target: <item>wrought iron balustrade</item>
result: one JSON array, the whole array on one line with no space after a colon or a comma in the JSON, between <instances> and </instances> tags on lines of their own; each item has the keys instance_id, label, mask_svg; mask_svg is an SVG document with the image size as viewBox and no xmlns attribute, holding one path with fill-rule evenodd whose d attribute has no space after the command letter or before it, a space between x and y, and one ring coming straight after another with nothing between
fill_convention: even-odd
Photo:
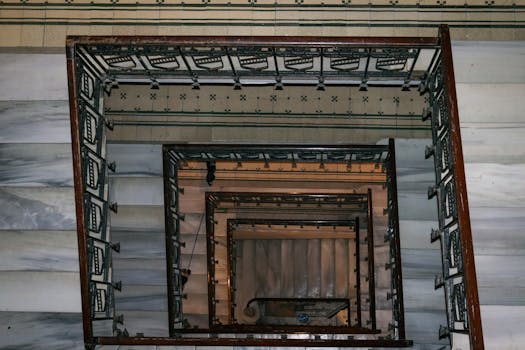
<instances>
[{"instance_id":1,"label":"wrought iron balustrade","mask_svg":"<svg viewBox=\"0 0 525 350\"><path fill-rule=\"evenodd\" d=\"M447 319L447 324L440 327L439 338L448 338L453 349L465 347L472 349L483 349L483 344L475 268L470 225L461 142L450 41L448 28L443 27L440 32L441 48L436 53L433 59L433 64L425 80L420 87L420 92L428 96L430 108L423 114L423 120L431 119L433 145L426 147L425 158L433 157L435 170L435 185L428 189L428 199L436 197L437 201L439 228L431 231L431 242L440 241L442 260L442 274L435 276L435 289L444 288Z\"/></svg>"},{"instance_id":2,"label":"wrought iron balustrade","mask_svg":"<svg viewBox=\"0 0 525 350\"><path fill-rule=\"evenodd\" d=\"M117 205L109 201L107 180L108 168L115 168L106 159L105 134L116 125L103 114L103 99L121 84L149 84L153 90L161 84L187 84L197 90L201 84L231 84L236 90L245 85L268 84L280 89L291 84L309 86L322 90L329 85L359 86L362 91L377 86L407 89L420 84L423 93L428 95L430 108L423 116L430 117L433 131L433 145L427 149L427 155L435 157L436 183L429 192L437 197L440 221L438 230L433 231L432 240L441 239L444 273L436 279L436 286L444 286L449 322L439 333L450 336L453 344L455 335L467 335L471 349L483 349L483 343L465 183L448 27L443 26L439 37L417 38L371 38L205 37L68 37L67 55L77 223L84 335L85 346L91 347L96 344L141 345L249 345L278 346L282 345L313 346L326 344L322 338L292 339L220 338L210 334L198 337L165 338L121 337L127 333L116 327L114 337L94 337L92 318L109 316L118 324L123 318L114 314L113 292L120 285L112 280L111 255L118 250L118 244L112 242L108 227L109 211L117 209ZM343 159L349 164L374 159L375 153L356 158L335 149L316 151L317 154L290 152L261 152L249 149L246 159L241 155L244 151L226 154L222 150L214 155L193 155L211 161L222 159L245 159L326 162ZM178 194L182 191L176 180L165 185L167 196L166 226L177 233L184 216L179 210ZM333 339L331 346L400 346L388 339L365 341L350 339ZM167 259L176 259L180 253L178 235L170 233L166 239ZM390 295L394 306L401 304L397 293L401 281L394 281ZM398 229L389 222L388 242L395 246ZM175 156L165 161L164 168L174 172L180 159ZM400 314L396 314L393 323L394 334L401 334ZM170 308L174 314L182 315L182 304L171 303ZM179 267L168 264L171 280ZM388 159L381 156L377 166L388 166ZM169 297L176 297L173 288L179 290L180 282L176 281ZM173 313L170 317L170 333L175 324ZM389 211L398 208L389 198ZM388 267L397 268L399 264L391 260ZM184 159L192 159L188 153Z\"/></svg>"},{"instance_id":3,"label":"wrought iron balustrade","mask_svg":"<svg viewBox=\"0 0 525 350\"><path fill-rule=\"evenodd\" d=\"M363 212L355 211L355 219L341 220L308 220L286 219L227 219L227 255L229 315L227 325L215 324L216 328L223 331L262 333L270 331L270 326L275 331L291 333L301 331L336 333L380 333L374 328L367 328L362 325L361 290L360 277L361 273L360 262L360 246L362 242L360 236L359 216ZM236 297L239 286L237 280L237 254L239 237L234 238L240 226L258 227L279 232L290 227L297 227L302 230L315 229L323 229L317 233L316 239L322 239L327 235L349 240L348 244L355 244L355 252L354 263L348 276L355 274L356 278L355 289L356 295L354 303L350 301L350 295L346 298L311 298L303 295L292 298L276 297L256 297L249 300L243 312L252 309L257 305L264 311L255 324L239 323L235 316L237 308L242 307ZM336 308L342 305L347 311L345 325L334 324L334 315L325 308ZM374 274L373 269L365 271L365 275L373 277L369 288L375 289L373 278ZM345 236L346 231L341 231L341 227L347 229L354 234L352 238ZM293 234L294 239L309 239L302 236L298 231ZM369 308L369 317L375 320L375 309ZM353 197L365 199L365 195L354 193ZM308 320L295 320L300 315L306 316ZM244 264L256 264L248 259ZM355 315L351 315L351 309L355 311ZM217 193L221 198L224 193ZM265 239L263 234L259 239ZM268 314L273 312L273 318ZM215 236L209 239L216 240ZM293 318L289 313L294 313ZM331 232L337 228L340 230ZM369 259L373 259L373 253ZM319 212L323 209L318 207ZM302 197L308 198L306 194ZM367 265L365 269L371 267Z\"/></svg>"}]
</instances>

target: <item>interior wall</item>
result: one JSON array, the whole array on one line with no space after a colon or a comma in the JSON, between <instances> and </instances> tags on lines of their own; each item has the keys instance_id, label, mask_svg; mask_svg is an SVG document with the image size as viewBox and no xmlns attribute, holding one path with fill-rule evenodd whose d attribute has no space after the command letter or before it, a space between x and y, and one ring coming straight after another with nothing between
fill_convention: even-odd
<instances>
[{"instance_id":1,"label":"interior wall","mask_svg":"<svg viewBox=\"0 0 525 350\"><path fill-rule=\"evenodd\" d=\"M82 333L70 148L70 137L65 64L64 54L0 54L0 204L0 236L0 348L69 349L82 348ZM455 42L453 48L467 181L485 342L488 349L517 349L525 342L522 326L525 322L525 282L521 268L525 263L525 238L522 227L525 223L525 185L520 176L525 169L525 118L520 109L525 90L525 42ZM407 336L422 339L420 349L438 348L437 336L443 299L442 290L433 291L434 275L440 270L438 244L431 245L429 237L434 217L420 216L420 207L430 205L426 200L426 188L433 180L430 166L413 163L408 155L413 152L421 155L422 146L410 141L397 141L398 148L404 146L405 152L398 152L398 187L414 195L400 197L403 270L405 300L415 307L407 309ZM151 178L161 167L161 163L147 164L147 173L136 173L131 167L126 174L143 180L143 189L158 180ZM164 222L153 204L140 209L150 213L136 223L147 229ZM126 159L116 162L125 167ZM9 33L2 30L2 39Z\"/></svg>"},{"instance_id":2,"label":"interior wall","mask_svg":"<svg viewBox=\"0 0 525 350\"><path fill-rule=\"evenodd\" d=\"M247 0L142 0L138 2L134 0L25 0L18 2L12 1L0 3L0 33L0 47L31 47L62 48L66 35L271 35L382 36L428 36L436 34L436 26L441 23L451 24L453 39L482 40L523 40L525 36L523 28L525 17L523 10L525 0L447 0Z\"/></svg>"}]
</instances>

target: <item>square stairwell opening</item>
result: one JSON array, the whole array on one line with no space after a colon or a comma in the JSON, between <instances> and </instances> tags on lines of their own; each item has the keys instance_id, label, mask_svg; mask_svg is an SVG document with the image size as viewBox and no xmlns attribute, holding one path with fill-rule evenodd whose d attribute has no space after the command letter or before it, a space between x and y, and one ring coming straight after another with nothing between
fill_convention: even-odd
<instances>
[{"instance_id":1,"label":"square stairwell opening","mask_svg":"<svg viewBox=\"0 0 525 350\"><path fill-rule=\"evenodd\" d=\"M311 143L332 144L377 144L393 136L400 147L401 215L423 219L435 223L431 238L440 244L440 253L419 255L411 248L404 247L409 289L407 327L418 344L427 344L430 334L447 339L453 347L469 347L479 349L483 346L475 275L449 33L444 25L436 37L389 38L219 37L68 37L67 47L73 153L84 336L87 349L100 345L293 345L369 346L408 346L404 332L404 314L398 311L401 275L384 291L377 287L376 313L389 304L393 322L382 324L378 315L376 328L388 334L359 340L352 335L303 332L270 334L213 332L213 327L225 326L210 321L210 298L218 300L219 310L229 296L209 294L208 272L208 219L201 209L205 205L203 192L240 191L227 182L213 189L222 180L215 175L231 173L249 178L260 169L285 170L284 165L299 161L298 154L275 154L235 152L199 163L201 168L192 168L193 159L199 152L189 155L179 173L198 174L201 184L185 185L185 195L202 198L196 201L186 201L184 210L167 212L178 203L165 182L168 200L162 201L162 178L177 173L170 169L177 160L163 158L162 144L209 143L219 147L232 142L248 145L294 143L306 148ZM429 292L420 298L417 291L427 291L412 279L426 262L439 264L435 286L444 290L445 302L438 308ZM295 188L309 188L304 183L319 185L319 178L311 177L301 185L276 177L274 192L287 195ZM393 202L387 195L375 199L380 190L371 185L374 201L374 218L386 215ZM301 161L316 163L318 169L329 169L341 154L312 158L311 152L302 153ZM162 239L162 231L172 225L197 235L181 235L182 240ZM374 244L400 235L388 218ZM420 187L430 186L428 196L437 198L437 213L420 194ZM383 282L380 272L397 268L395 261L386 261L374 279ZM191 270L203 272L179 277L176 272L191 264ZM182 294L164 293L171 282L177 291L184 284ZM246 219L234 213L232 218L219 218L226 230L228 219ZM326 188L314 188L311 193L327 194ZM435 162L418 163L423 154ZM362 316L363 326L369 326L370 316ZM253 172L239 172L239 163ZM426 166L431 164L430 179L426 178ZM374 258L379 263L381 255L374 248ZM254 182L243 190L255 192ZM181 309L185 317L175 320ZM414 144L417 152L409 159ZM318 176L329 178L329 171ZM267 181L276 174L269 171ZM180 265L166 264L171 259ZM374 223L375 233L382 229ZM250 169L250 161L259 162ZM434 339L431 344L445 344Z\"/></svg>"},{"instance_id":2,"label":"square stairwell opening","mask_svg":"<svg viewBox=\"0 0 525 350\"><path fill-rule=\"evenodd\" d=\"M365 333L365 329L357 330L361 325L360 275L359 218L344 221L318 220L248 219L228 219L226 240L228 263L228 279L230 307L226 327L233 326L246 331L302 331L319 332L325 327L335 332L359 331ZM306 265L302 260L297 254L306 255Z\"/></svg>"},{"instance_id":3,"label":"square stairwell opening","mask_svg":"<svg viewBox=\"0 0 525 350\"><path fill-rule=\"evenodd\" d=\"M173 296L172 334L218 333L231 334L279 334L293 338L295 333L327 334L344 338L351 334L373 342L390 335L399 346L407 343L396 329L403 329L402 321L392 327L396 315L403 315L403 295L400 280L401 270L397 213L394 143L391 139L388 145L266 145L164 145L166 240L173 250L168 252L168 274L172 274L174 283L167 288ZM197 283L202 272L184 265L180 247L184 246L187 252L189 241L182 242L182 237L202 235L204 227L207 247L206 264L207 280L203 280L200 290L208 288L206 319L195 317L195 306L198 296L185 291L184 283Z\"/></svg>"}]
</instances>

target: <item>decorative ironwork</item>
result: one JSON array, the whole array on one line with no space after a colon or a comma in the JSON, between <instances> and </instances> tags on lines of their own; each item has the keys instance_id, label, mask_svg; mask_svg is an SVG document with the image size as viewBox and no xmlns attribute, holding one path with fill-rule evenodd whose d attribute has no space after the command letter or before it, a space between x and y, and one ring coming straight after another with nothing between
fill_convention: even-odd
<instances>
[{"instance_id":1,"label":"decorative ironwork","mask_svg":"<svg viewBox=\"0 0 525 350\"><path fill-rule=\"evenodd\" d=\"M359 234L359 219L349 220L313 220L309 219L313 213L322 217L333 215L335 210L343 210L345 216L350 214L357 215L368 214L368 194L314 194L262 193L239 192L235 193L223 192L207 192L206 197L206 206L208 249L209 295L215 296L215 286L219 281L215 280L215 247L225 245L217 240L214 234L215 228L219 223L215 218L215 212L220 209L221 214L230 209L234 212L249 209L259 210L262 204L266 213L273 214L282 213L286 208L291 209L299 206L308 213L296 219L297 214L289 214L294 215L293 219L227 219L227 242L228 271L232 272L230 267L236 265L232 259L234 242L232 238L232 233L238 224L261 225L337 226L350 226L355 227L356 257L356 313L355 317L356 323L350 328L313 328L309 331L329 333L373 334L381 332L375 328L374 322L367 323L372 328L364 327L361 322L362 304L360 293L361 289L360 278L361 274L360 259L360 244L366 242L370 251L370 244L374 242L369 237L373 231L369 230L366 238L361 240ZM238 325L232 318L235 308L232 304L235 299L235 278L230 275L228 281L229 287L230 314L229 318L231 325L222 324L215 315L216 305L217 300L210 300L209 306L210 320L210 327L213 332L266 333L270 331L269 327ZM274 328L274 331L283 332L305 331L307 329L299 329L284 326ZM369 310L371 319L375 319L375 309L368 300ZM366 270L364 275L373 276L373 271ZM368 287L375 289L373 278ZM264 204L275 204L273 210ZM365 263L364 268L370 269L370 265ZM310 215L308 209L312 210Z\"/></svg>"},{"instance_id":2,"label":"decorative ironwork","mask_svg":"<svg viewBox=\"0 0 525 350\"><path fill-rule=\"evenodd\" d=\"M233 41L205 41L197 37L192 40L176 40L172 43L146 43L139 45L97 42L87 42L79 47L77 54L94 67L91 71L101 74L84 74L83 79L84 92L91 96L94 84L93 80L101 76L107 93L121 82L149 82L157 87L163 83L187 83L197 90L201 83L218 83L231 82L236 89L240 89L244 85L259 84L263 82L275 84L276 89L282 89L285 84L311 84L322 90L327 85L341 83L355 85L391 84L401 86L405 89L420 84L419 78L425 71L413 71L417 67L427 67L427 55L420 55L421 50L435 51L437 47L436 43L422 41L405 45L389 45L386 41L379 45L371 45L364 42L341 42L312 45L302 42L268 42L249 39Z\"/></svg>"},{"instance_id":3,"label":"decorative ironwork","mask_svg":"<svg viewBox=\"0 0 525 350\"><path fill-rule=\"evenodd\" d=\"M107 173L111 163L106 162L105 145L105 129L113 129L114 123L103 115L102 104L104 93L109 94L122 83L150 83L153 89L163 83L188 84L197 89L204 83L232 83L236 89L248 84L272 83L279 90L287 84L313 85L321 89L330 84L359 85L363 91L374 85L400 86L404 89L421 83L422 93L428 93L431 108L424 117L431 117L434 143L428 153L435 155L436 185L432 190L440 203L440 229L433 237L440 237L445 265L442 278L447 302L448 325L439 332L443 335L465 332L469 334L472 348L483 349L483 343L465 185L448 28L442 26L440 42L435 38L232 38L187 37L171 38L103 37L72 37L68 39L67 48L73 154L78 233L84 336L86 347L96 344L221 345L323 345L323 339L278 339L162 338L126 337L127 332L115 326L116 337L93 337L93 317L111 317L115 325L122 322L122 318L114 313L113 292L120 285L111 280L111 255L119 246L111 241L108 226L108 211L118 209L108 198ZM389 339L365 341L335 339L330 343L334 346L404 346L410 342L393 342ZM400 301L394 294L401 284L392 285L393 305L400 305ZM393 329L400 333L400 315L394 315ZM175 210L173 222L183 219L183 215ZM433 57L430 63L423 59L430 52ZM311 161L331 161L323 156ZM388 237L395 237L395 228L389 232ZM349 163L360 160L348 158ZM388 267L397 267L393 261ZM460 195L463 201L455 200Z\"/></svg>"},{"instance_id":4,"label":"decorative ironwork","mask_svg":"<svg viewBox=\"0 0 525 350\"><path fill-rule=\"evenodd\" d=\"M263 161L266 163L274 161L291 161L293 165L297 162L316 162L318 163L345 162L350 168L353 163L375 163L377 167L381 164L385 163L388 151L387 147L379 145L323 146L282 146L268 145L263 147L255 145L174 145L169 147L173 158L180 162L184 163L191 160L204 161L232 160L237 162L250 161Z\"/></svg>"},{"instance_id":5,"label":"decorative ironwork","mask_svg":"<svg viewBox=\"0 0 525 350\"><path fill-rule=\"evenodd\" d=\"M123 323L123 317L116 314L114 299L115 291L121 291L121 283L113 280L112 267L112 255L120 250L119 243L112 242L109 227L109 211L117 211L117 204L109 201L108 172L115 171L115 163L108 163L106 159L106 144L105 133L107 128L111 126L102 114L101 101L101 82L95 67L85 60L81 58L75 61L77 71L80 72L75 83L78 92L78 114L80 162L80 167L82 183L81 191L84 210L83 227L85 240L87 277L87 286L89 290L89 320L90 324L97 321L113 320L113 333L117 335L127 334L126 330L121 330L118 325Z\"/></svg>"},{"instance_id":6,"label":"decorative ironwork","mask_svg":"<svg viewBox=\"0 0 525 350\"><path fill-rule=\"evenodd\" d=\"M164 183L165 203L166 254L167 272L167 287L169 295L168 300L168 312L170 323L169 328L170 336L175 336L175 329L186 327L186 322L183 316L183 287L182 276L183 272L180 265L181 249L182 243L180 239L180 222L184 220L184 216L180 211L179 194L185 191L178 184L178 161L170 155L164 153L164 161L163 159L165 179Z\"/></svg>"},{"instance_id":7,"label":"decorative ironwork","mask_svg":"<svg viewBox=\"0 0 525 350\"><path fill-rule=\"evenodd\" d=\"M236 241L233 237L235 232L239 225L251 225L252 227L259 225L267 227L278 226L282 226L286 228L287 226L314 227L347 227L355 232L354 239L357 253L360 245L359 234L359 216L352 220L313 220L269 219L227 219L228 278L230 307L229 324L234 329L239 332L266 332L268 327L258 328L265 323L257 321L255 326L243 325L238 325L235 316L235 311L237 304L235 296L237 290L236 275L236 267L237 263L236 252ZM273 303L288 302L294 304L300 304L304 302L316 303L321 302L327 303L327 307L332 304L340 305L343 302L347 311L347 323L346 327L339 327L327 324L318 324L312 327L306 327L309 322L303 321L298 324L279 327L279 325L273 324L275 330L291 332L296 331L329 331L328 327L320 328L315 326L330 326L332 333L359 332L368 333L369 330L361 327L361 321L355 325L351 325L351 314L350 299L318 298L316 299L301 297L296 298L257 298L253 299L247 303L246 308L248 308L252 302L263 303L268 302ZM361 310L359 297L360 291L359 281L356 286L357 298L356 316L359 321L360 319ZM356 275L360 275L359 260L359 253L356 256ZM326 317L325 322L330 320L335 314L330 313L330 317ZM326 311L323 307L320 316L325 315ZM319 206L317 210L323 210ZM313 316L307 313L307 317ZM376 288L373 284L371 288Z\"/></svg>"},{"instance_id":8,"label":"decorative ironwork","mask_svg":"<svg viewBox=\"0 0 525 350\"><path fill-rule=\"evenodd\" d=\"M432 230L431 237L432 243L440 239L442 256L442 274L435 277L435 289L444 288L447 318L447 325L440 328L439 333L440 338L448 337L452 348L456 348L454 334L467 334L470 348L481 349L483 345L480 326L479 313L479 305L477 301L477 290L473 260L467 270L465 262L465 245L469 247L469 255L472 256L472 243L462 236L465 231L470 237L470 226L462 225L459 206L458 199L458 177L463 176L462 189L466 192L464 188L464 179L462 158L458 166L458 153L453 152L453 147L458 147L461 154L461 144L458 145L453 135L452 111L457 109L455 98L454 82L448 30L446 28L441 31L442 48L434 54L432 70L420 87L420 92L428 96L430 108L423 116L423 120L431 119L433 144L425 149L425 157L429 158L433 156L435 169L435 185L428 189L428 195L429 199L436 197L437 201L439 224L439 230ZM469 301L468 291L477 302L469 311ZM472 328L469 314L476 317L475 323ZM454 120L454 127L459 128L458 121ZM464 194L464 204L466 201L466 193ZM471 284L467 284L468 277ZM468 208L466 220L468 219Z\"/></svg>"},{"instance_id":9,"label":"decorative ironwork","mask_svg":"<svg viewBox=\"0 0 525 350\"><path fill-rule=\"evenodd\" d=\"M384 241L389 243L389 258L388 262L384 267L390 271L391 278L390 279L391 284L387 299L391 299L393 315L392 323L388 326L390 331L391 329L393 338L399 338L403 339L405 337L404 306L402 285L401 256L399 222L397 196L397 186L395 158L395 150L394 139L389 139L389 153L387 165L387 185L388 189L387 198L388 230Z\"/></svg>"}]
</instances>

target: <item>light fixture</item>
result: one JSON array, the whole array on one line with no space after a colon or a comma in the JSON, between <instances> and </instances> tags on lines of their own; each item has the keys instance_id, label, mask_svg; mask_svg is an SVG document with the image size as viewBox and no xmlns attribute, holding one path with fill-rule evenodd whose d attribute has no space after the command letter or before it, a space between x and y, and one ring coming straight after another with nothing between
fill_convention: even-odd
<instances>
[{"instance_id":1,"label":"light fixture","mask_svg":"<svg viewBox=\"0 0 525 350\"><path fill-rule=\"evenodd\" d=\"M193 76L192 79L192 89L196 90L200 90L200 84L199 84L197 76Z\"/></svg>"},{"instance_id":2,"label":"light fixture","mask_svg":"<svg viewBox=\"0 0 525 350\"><path fill-rule=\"evenodd\" d=\"M277 76L276 79L276 83L274 89L277 90L283 90L283 86L282 79L280 76Z\"/></svg>"},{"instance_id":3,"label":"light fixture","mask_svg":"<svg viewBox=\"0 0 525 350\"><path fill-rule=\"evenodd\" d=\"M159 83L156 79L152 77L153 78L151 78L150 89L157 90L159 89Z\"/></svg>"},{"instance_id":4,"label":"light fixture","mask_svg":"<svg viewBox=\"0 0 525 350\"><path fill-rule=\"evenodd\" d=\"M325 91L324 79L323 77L319 77L319 81L316 87L316 90L321 91Z\"/></svg>"},{"instance_id":5,"label":"light fixture","mask_svg":"<svg viewBox=\"0 0 525 350\"><path fill-rule=\"evenodd\" d=\"M368 91L368 86L367 81L363 79L360 84L359 87L359 91Z\"/></svg>"},{"instance_id":6,"label":"light fixture","mask_svg":"<svg viewBox=\"0 0 525 350\"><path fill-rule=\"evenodd\" d=\"M242 89L242 85L240 81L239 77L235 77L234 80L234 90L240 90Z\"/></svg>"}]
</instances>

